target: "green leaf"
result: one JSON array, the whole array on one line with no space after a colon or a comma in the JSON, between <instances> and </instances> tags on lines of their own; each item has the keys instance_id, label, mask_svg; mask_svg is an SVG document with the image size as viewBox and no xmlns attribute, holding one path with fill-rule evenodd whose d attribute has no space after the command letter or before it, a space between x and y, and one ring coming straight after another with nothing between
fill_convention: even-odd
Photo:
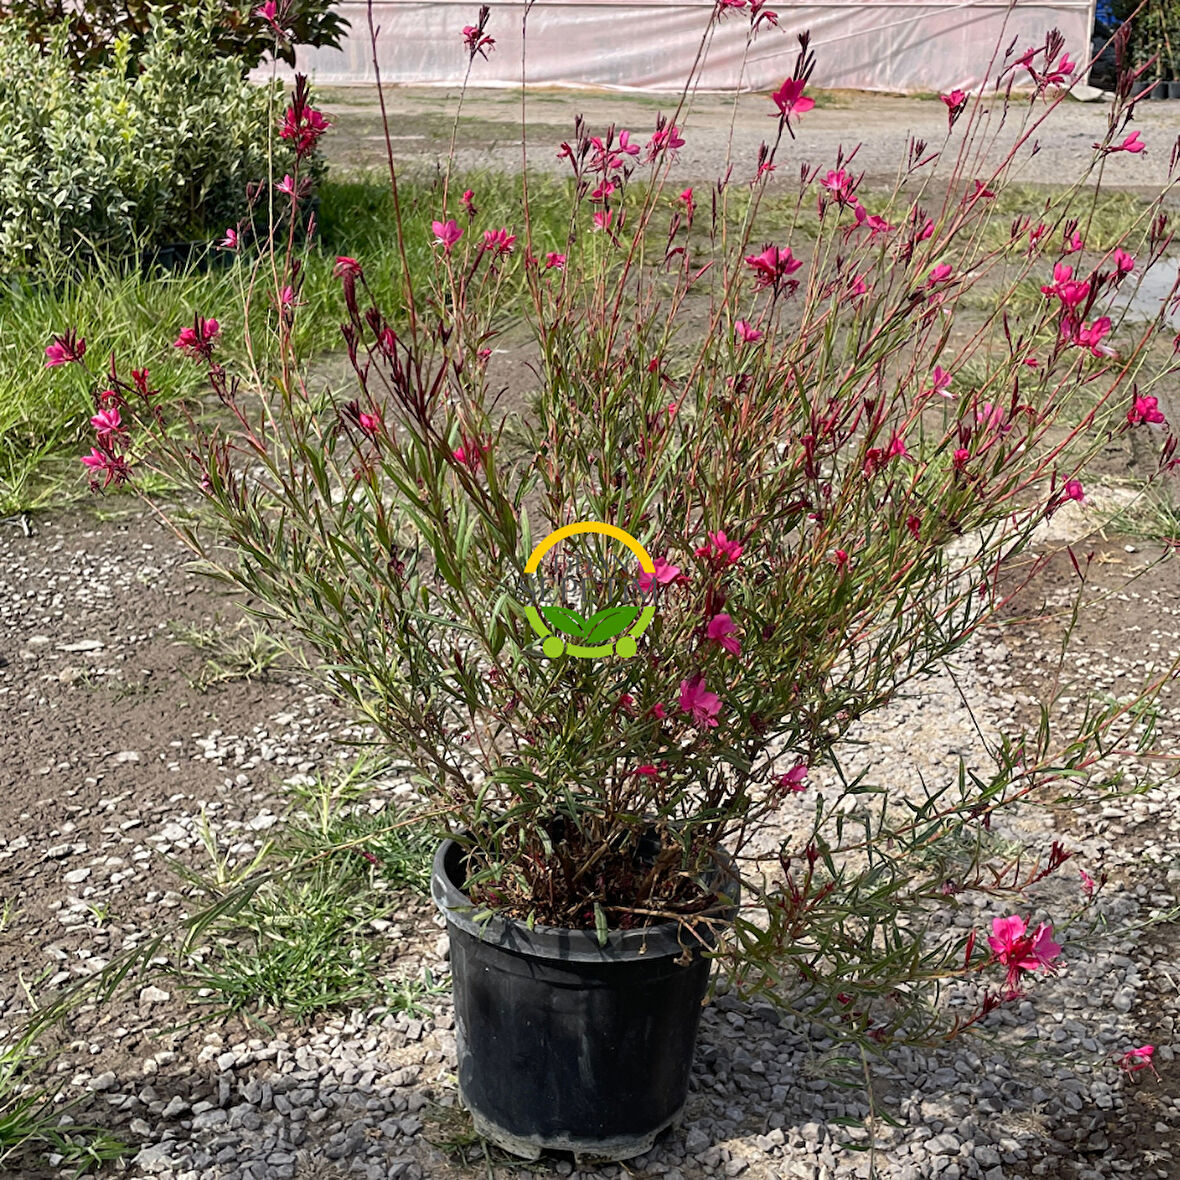
<instances>
[{"instance_id":1,"label":"green leaf","mask_svg":"<svg viewBox=\"0 0 1180 1180\"><path fill-rule=\"evenodd\" d=\"M639 613L639 606L628 605L603 609L590 616L586 621L586 641L591 644L603 643L625 630Z\"/></svg>"},{"instance_id":2,"label":"green leaf","mask_svg":"<svg viewBox=\"0 0 1180 1180\"><path fill-rule=\"evenodd\" d=\"M608 943L609 934L606 916L600 904L595 901L594 906L595 925L600 946L604 946Z\"/></svg>"},{"instance_id":3,"label":"green leaf","mask_svg":"<svg viewBox=\"0 0 1180 1180\"><path fill-rule=\"evenodd\" d=\"M585 635L586 621L577 612L564 608L553 606L542 606L539 610L552 627L568 635L581 639Z\"/></svg>"}]
</instances>

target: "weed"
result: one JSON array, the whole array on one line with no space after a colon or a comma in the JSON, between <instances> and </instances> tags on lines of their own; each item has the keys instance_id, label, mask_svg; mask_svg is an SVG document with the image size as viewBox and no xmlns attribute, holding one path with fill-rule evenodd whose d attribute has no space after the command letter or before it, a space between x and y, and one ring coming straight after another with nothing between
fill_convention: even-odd
<instances>
[{"instance_id":1,"label":"weed","mask_svg":"<svg viewBox=\"0 0 1180 1180\"><path fill-rule=\"evenodd\" d=\"M177 644L187 645L207 657L198 678L189 681L191 687L204 691L214 684L240 679L251 680L263 675L290 653L287 644L246 617L227 630L218 619L208 627L177 623L171 625L171 634Z\"/></svg>"}]
</instances>

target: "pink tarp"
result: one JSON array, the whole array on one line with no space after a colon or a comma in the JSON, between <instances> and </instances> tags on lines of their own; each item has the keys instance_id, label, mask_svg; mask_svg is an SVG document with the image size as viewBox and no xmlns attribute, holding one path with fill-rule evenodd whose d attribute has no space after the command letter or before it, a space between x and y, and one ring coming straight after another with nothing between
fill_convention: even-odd
<instances>
[{"instance_id":1,"label":"pink tarp","mask_svg":"<svg viewBox=\"0 0 1180 1180\"><path fill-rule=\"evenodd\" d=\"M1093 20L1093 0L1060 0L1037 3L1003 0L913 0L804 4L766 0L778 15L779 27L761 26L743 67L749 24L746 10L733 11L714 28L699 85L703 90L757 90L776 87L789 72L797 49L794 33L809 28L817 59L814 86L904 92L974 88L988 79L988 62L998 41L1018 40L1018 49L1041 43L1049 28L1059 28L1073 60L1087 61ZM666 92L680 89L709 24L712 2L701 0L535 0L528 17L528 84ZM379 31L378 52L383 80L397 84L458 86L468 66L460 29L476 20L478 0L376 0L373 7ZM373 69L366 3L343 2L336 8L353 26L341 51L299 49L299 67L323 85L373 82ZM471 72L471 85L501 87L520 85L521 3L492 3L487 32L497 40L488 62L477 56Z\"/></svg>"}]
</instances>

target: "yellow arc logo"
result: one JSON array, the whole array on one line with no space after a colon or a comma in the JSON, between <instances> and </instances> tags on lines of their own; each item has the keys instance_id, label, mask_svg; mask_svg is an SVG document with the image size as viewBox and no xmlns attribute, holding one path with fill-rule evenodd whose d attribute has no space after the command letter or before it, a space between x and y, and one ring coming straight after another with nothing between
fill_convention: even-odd
<instances>
[{"instance_id":1,"label":"yellow arc logo","mask_svg":"<svg viewBox=\"0 0 1180 1180\"><path fill-rule=\"evenodd\" d=\"M632 619L627 617L622 635L611 633L620 617L619 611L601 613L615 615L616 619L595 617L588 621L574 616L580 623L599 623L588 634L580 636L585 642L571 642L555 633L536 606L530 603L525 606L525 614L537 635L542 638L542 650L547 657L554 658L564 653L583 658L594 658L613 654L626 658L636 654L638 637L644 632L654 616L655 606L650 602ZM643 546L624 530L605 522L589 521L566 525L545 537L533 550L524 568L524 574L533 574L538 570L541 559L555 545L566 538L582 534L601 534L622 542L638 558L642 571L654 574L654 562Z\"/></svg>"}]
</instances>

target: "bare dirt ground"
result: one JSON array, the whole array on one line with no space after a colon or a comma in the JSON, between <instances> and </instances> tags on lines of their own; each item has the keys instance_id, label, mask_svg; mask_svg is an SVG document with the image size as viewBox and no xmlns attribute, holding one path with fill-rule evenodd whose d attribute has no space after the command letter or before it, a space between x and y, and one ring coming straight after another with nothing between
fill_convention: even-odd
<instances>
[{"instance_id":1,"label":"bare dirt ground","mask_svg":"<svg viewBox=\"0 0 1180 1180\"><path fill-rule=\"evenodd\" d=\"M891 184L906 158L911 135L939 148L947 134L947 110L940 100L828 91L799 122L796 141L783 137L772 185L795 185L802 163L833 168L840 148L846 157L856 148L853 164L871 186ZM685 141L669 180L710 184L723 175L731 159L736 183L748 181L755 171L758 146L764 140L773 144L778 114L768 95L746 94L735 99L711 94L690 96L676 122ZM558 147L573 136L575 115L583 114L592 134L602 134L610 123L631 130L633 141L646 144L660 113L671 118L677 106L676 96L637 96L589 91L573 92L542 89L525 93L525 134L530 168L568 175L568 163L555 158ZM1022 149L1017 178L1027 183L1055 185L1075 174L1093 143L1105 137L1110 109L1107 101L1079 102L1067 98ZM458 91L394 86L385 93L395 160L406 166L432 170L446 159L459 98ZM517 171L521 168L520 92L472 90L464 96L456 137L456 167ZM323 90L319 100L338 131L324 141L330 160L349 167L381 167L386 161L386 147L375 88L361 86ZM1135 191L1157 193L1166 182L1170 155L1178 131L1177 103L1141 102L1129 130L1138 129L1149 148L1139 156L1114 156L1104 183ZM1016 138L1020 112L1016 108L1004 118L998 105L985 104L981 112L992 147L978 163L978 174L985 178ZM956 140L965 132L965 115L955 129Z\"/></svg>"}]
</instances>

